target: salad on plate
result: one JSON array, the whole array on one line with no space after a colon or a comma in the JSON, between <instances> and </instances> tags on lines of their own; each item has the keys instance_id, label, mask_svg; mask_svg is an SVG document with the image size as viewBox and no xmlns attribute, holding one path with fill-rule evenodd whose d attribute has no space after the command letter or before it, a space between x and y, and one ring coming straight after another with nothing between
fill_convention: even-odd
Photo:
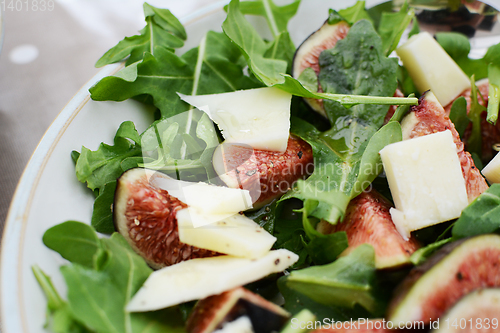
<instances>
[{"instance_id":1,"label":"salad on plate","mask_svg":"<svg viewBox=\"0 0 500 333\"><path fill-rule=\"evenodd\" d=\"M207 31L198 46L180 54L187 37L184 27L170 11L144 3L145 27L138 35L123 39L96 62L97 67L123 61L123 68L90 87L90 97L96 101L137 100L155 110L155 120L143 133L138 132L133 122L127 120L118 127L112 145L102 143L96 151L85 147L71 153L77 178L95 194L91 221L65 221L44 231L43 243L68 261L60 269L68 291L62 297L40 266L33 266L33 272L47 298L46 328L53 332L258 332L388 332L395 329L419 329L440 332L497 330L500 313L500 236L496 235L500 227L500 158L495 153L500 134L497 124L500 96L500 44L492 45L480 60L469 58L471 46L467 37L459 32L438 32L433 36L419 28L417 19L426 14L403 3L395 11L390 3L367 9L363 0L345 9L329 11L327 21L296 48L288 31L288 23L302 3L298 0L280 7L271 0L232 1L224 8L227 14L221 32ZM443 12L496 15L493 8L470 1L457 6ZM270 38L261 36L248 17L257 15L267 21Z\"/></svg>"}]
</instances>

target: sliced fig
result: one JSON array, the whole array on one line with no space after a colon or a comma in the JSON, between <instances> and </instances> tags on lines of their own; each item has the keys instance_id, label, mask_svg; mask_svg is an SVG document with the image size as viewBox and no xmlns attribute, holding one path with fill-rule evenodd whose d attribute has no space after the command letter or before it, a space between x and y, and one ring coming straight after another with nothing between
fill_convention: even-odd
<instances>
[{"instance_id":1,"label":"sliced fig","mask_svg":"<svg viewBox=\"0 0 500 333\"><path fill-rule=\"evenodd\" d=\"M315 330L309 333L361 333L388 333L391 331L388 327L386 320L376 319L369 320L363 319L357 321L328 323L327 325L330 327Z\"/></svg>"},{"instance_id":2,"label":"sliced fig","mask_svg":"<svg viewBox=\"0 0 500 333\"><path fill-rule=\"evenodd\" d=\"M482 289L472 292L461 299L435 324L431 324L434 333L451 333L459 331L465 333L498 332L500 313L500 288L488 288Z\"/></svg>"},{"instance_id":3,"label":"sliced fig","mask_svg":"<svg viewBox=\"0 0 500 333\"><path fill-rule=\"evenodd\" d=\"M490 160L497 152L493 149L494 145L500 143L500 121L493 125L486 120L486 112L483 112L481 116L482 153L483 160ZM478 103L487 108L488 104L489 84L488 79L484 79L476 82L476 85L478 89ZM469 112L471 104L471 90L469 87L457 97L465 97L467 104L467 112ZM465 146L467 149L467 139L470 137L472 126L469 126L464 133L464 140ZM453 101L445 107L448 116L453 103Z\"/></svg>"},{"instance_id":4,"label":"sliced fig","mask_svg":"<svg viewBox=\"0 0 500 333\"><path fill-rule=\"evenodd\" d=\"M199 301L196 305L187 321L187 333L210 333L222 328L224 324L232 322L243 316L248 317L251 321L254 332L265 333L276 332L280 330L290 316L289 313L277 305L268 301L260 296L242 287L238 287L218 295L208 297Z\"/></svg>"},{"instance_id":5,"label":"sliced fig","mask_svg":"<svg viewBox=\"0 0 500 333\"><path fill-rule=\"evenodd\" d=\"M150 181L154 177L169 177L161 173L147 169L135 168L127 171L118 179L113 209L115 228L129 243L134 250L143 257L150 266L156 269L190 259L215 256L215 252L194 247L180 242L176 217L176 212L188 206L173 196L166 191L153 186Z\"/></svg>"},{"instance_id":6,"label":"sliced fig","mask_svg":"<svg viewBox=\"0 0 500 333\"><path fill-rule=\"evenodd\" d=\"M213 163L216 172L228 187L249 190L252 198L254 208L259 208L279 197L288 191L296 180L303 178L312 173L314 167L312 149L308 143L298 137L289 136L287 150L283 153L264 150L254 150L250 147L237 144L226 144L220 145L214 154Z\"/></svg>"},{"instance_id":7,"label":"sliced fig","mask_svg":"<svg viewBox=\"0 0 500 333\"><path fill-rule=\"evenodd\" d=\"M396 288L395 295L390 304L388 310L387 320L398 323L421 321L427 324L438 319L449 310L464 296L475 290L500 286L500 235L482 235L477 237L460 240L449 244L438 251L422 265L415 267L400 285Z\"/></svg>"},{"instance_id":8,"label":"sliced fig","mask_svg":"<svg viewBox=\"0 0 500 333\"><path fill-rule=\"evenodd\" d=\"M338 40L343 39L347 34L350 27L347 22L343 21L330 25L327 20L322 26L322 27L308 37L298 48L294 56L292 70L292 76L295 78L299 78L300 74L307 68L312 68L318 77L320 69L318 60L320 55L323 50L329 49L334 47ZM319 100L306 98L305 101L312 109L326 117L326 114L324 109L322 100ZM322 91L321 87L318 80L318 91Z\"/></svg>"},{"instance_id":9,"label":"sliced fig","mask_svg":"<svg viewBox=\"0 0 500 333\"><path fill-rule=\"evenodd\" d=\"M403 140L409 139L447 130L451 131L456 147L466 185L467 193L469 202L471 202L489 187L484 178L476 167L470 154L464 150L464 146L454 125L449 118L445 110L431 92L426 92L419 98L419 104L410 108L410 113L402 120Z\"/></svg>"},{"instance_id":10,"label":"sliced fig","mask_svg":"<svg viewBox=\"0 0 500 333\"><path fill-rule=\"evenodd\" d=\"M366 243L372 245L375 251L375 262L378 269L400 266L409 263L409 257L421 246L414 237L410 237L408 241L404 240L396 228L393 222L389 211L392 206L391 203L374 190L368 192L364 192L359 195L350 202L347 208L345 217L343 222L335 225L334 226L328 223L329 233L344 231L347 233L349 247L341 255L347 255L360 245Z\"/></svg>"}]
</instances>

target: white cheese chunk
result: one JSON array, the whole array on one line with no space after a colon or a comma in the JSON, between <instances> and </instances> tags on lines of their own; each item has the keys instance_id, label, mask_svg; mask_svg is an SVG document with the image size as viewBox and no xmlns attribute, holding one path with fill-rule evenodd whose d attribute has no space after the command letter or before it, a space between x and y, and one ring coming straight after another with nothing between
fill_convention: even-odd
<instances>
[{"instance_id":1,"label":"white cheese chunk","mask_svg":"<svg viewBox=\"0 0 500 333\"><path fill-rule=\"evenodd\" d=\"M468 204L465 182L451 132L445 131L391 144L382 149L380 153L392 196L396 207L391 209L391 216L397 229L404 238L408 239L410 232L459 217L462 211Z\"/></svg>"},{"instance_id":2,"label":"white cheese chunk","mask_svg":"<svg viewBox=\"0 0 500 333\"><path fill-rule=\"evenodd\" d=\"M187 208L177 212L176 216L178 224L179 240L183 243L202 248L234 256L254 259L262 257L269 252L276 239L276 238L269 233L252 220L243 215L237 214L223 218L215 217L205 214L201 214L196 210L191 208ZM202 220L200 228L195 225L195 220ZM214 219L214 221L203 222L203 219Z\"/></svg>"},{"instance_id":3,"label":"white cheese chunk","mask_svg":"<svg viewBox=\"0 0 500 333\"><path fill-rule=\"evenodd\" d=\"M500 183L500 153L497 153L493 159L483 168L481 172L488 181L490 184L495 183Z\"/></svg>"},{"instance_id":4,"label":"white cheese chunk","mask_svg":"<svg viewBox=\"0 0 500 333\"><path fill-rule=\"evenodd\" d=\"M228 256L223 256L188 260L174 265L165 267L152 273L127 305L126 310L132 312L140 312L156 310L218 294L236 287L241 286L260 279L270 274L280 272L292 265L298 260L298 256L292 252L284 249L271 251L263 257L255 260Z\"/></svg>"},{"instance_id":5,"label":"white cheese chunk","mask_svg":"<svg viewBox=\"0 0 500 333\"><path fill-rule=\"evenodd\" d=\"M253 326L248 316L242 316L233 321L224 323L222 327L223 328L218 329L212 333L254 333Z\"/></svg>"},{"instance_id":6,"label":"white cheese chunk","mask_svg":"<svg viewBox=\"0 0 500 333\"><path fill-rule=\"evenodd\" d=\"M194 207L198 210L208 215L221 215L221 218L231 216L238 212L247 210L252 208L252 200L249 191L235 188L231 188L203 183L196 183L177 180L161 174L151 176L150 182L154 186L165 190L170 194L189 206ZM198 227L200 224L196 224Z\"/></svg>"},{"instance_id":7,"label":"white cheese chunk","mask_svg":"<svg viewBox=\"0 0 500 333\"><path fill-rule=\"evenodd\" d=\"M439 101L443 106L447 105L466 89L471 87L469 78L431 35L427 32L423 32L413 36L404 44L396 50L397 55L401 58L404 66L408 71L416 86L420 93L430 89L436 96Z\"/></svg>"},{"instance_id":8,"label":"white cheese chunk","mask_svg":"<svg viewBox=\"0 0 500 333\"><path fill-rule=\"evenodd\" d=\"M285 152L288 141L290 125L290 107L292 95L277 88L268 87L262 88L236 91L227 93L192 96L180 94L181 99L203 111L219 126L225 139L229 142L248 145L255 149Z\"/></svg>"}]
</instances>

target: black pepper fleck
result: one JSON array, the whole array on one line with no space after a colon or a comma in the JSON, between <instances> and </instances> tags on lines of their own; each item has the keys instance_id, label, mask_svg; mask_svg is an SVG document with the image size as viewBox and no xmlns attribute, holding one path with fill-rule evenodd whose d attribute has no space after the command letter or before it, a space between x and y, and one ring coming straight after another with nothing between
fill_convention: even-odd
<instances>
[{"instance_id":1,"label":"black pepper fleck","mask_svg":"<svg viewBox=\"0 0 500 333\"><path fill-rule=\"evenodd\" d=\"M254 170L247 171L246 174L247 176L251 176L255 174L257 171L256 169L252 169Z\"/></svg>"},{"instance_id":2,"label":"black pepper fleck","mask_svg":"<svg viewBox=\"0 0 500 333\"><path fill-rule=\"evenodd\" d=\"M302 158L303 154L302 150L301 152L300 150L297 154L300 160Z\"/></svg>"},{"instance_id":3,"label":"black pepper fleck","mask_svg":"<svg viewBox=\"0 0 500 333\"><path fill-rule=\"evenodd\" d=\"M280 259L276 259L275 261L275 265L278 265L280 263Z\"/></svg>"},{"instance_id":4,"label":"black pepper fleck","mask_svg":"<svg viewBox=\"0 0 500 333\"><path fill-rule=\"evenodd\" d=\"M461 272L458 272L456 275L457 280L460 281L463 279L463 276Z\"/></svg>"}]
</instances>

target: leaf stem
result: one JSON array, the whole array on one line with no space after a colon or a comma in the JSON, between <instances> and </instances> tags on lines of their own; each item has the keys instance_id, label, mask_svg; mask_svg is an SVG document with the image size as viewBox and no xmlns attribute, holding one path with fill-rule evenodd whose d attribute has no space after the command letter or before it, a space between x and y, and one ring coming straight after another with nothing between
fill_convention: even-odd
<instances>
[{"instance_id":1,"label":"leaf stem","mask_svg":"<svg viewBox=\"0 0 500 333\"><path fill-rule=\"evenodd\" d=\"M313 93L317 98L322 99L328 99L333 100L339 102L345 106L351 106L359 104L368 104L391 105L418 105L418 98L414 97L391 97L375 96L353 95L332 94L328 93Z\"/></svg>"},{"instance_id":2,"label":"leaf stem","mask_svg":"<svg viewBox=\"0 0 500 333\"><path fill-rule=\"evenodd\" d=\"M269 1L271 0L262 0L262 1L266 15L273 37L275 37L279 34L279 30L275 21Z\"/></svg>"}]
</instances>

